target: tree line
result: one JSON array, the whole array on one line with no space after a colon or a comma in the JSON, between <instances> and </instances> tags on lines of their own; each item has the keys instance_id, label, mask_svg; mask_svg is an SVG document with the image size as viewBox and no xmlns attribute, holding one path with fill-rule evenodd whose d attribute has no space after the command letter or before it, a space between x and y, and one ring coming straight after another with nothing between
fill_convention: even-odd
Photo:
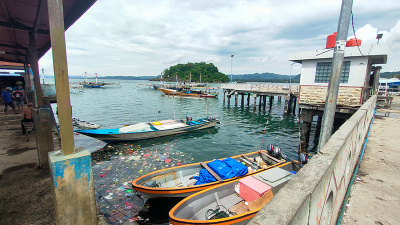
<instances>
[{"instance_id":1,"label":"tree line","mask_svg":"<svg viewBox=\"0 0 400 225\"><path fill-rule=\"evenodd\" d=\"M225 82L229 81L229 77L223 73L219 72L217 67L212 63L208 63L203 62L197 63L189 63L185 64L179 64L172 66L169 68L164 70L162 74L162 81L173 82L177 80L180 82L187 82L192 81L190 82L214 83L218 83ZM156 80L160 80L159 76Z\"/></svg>"}]
</instances>

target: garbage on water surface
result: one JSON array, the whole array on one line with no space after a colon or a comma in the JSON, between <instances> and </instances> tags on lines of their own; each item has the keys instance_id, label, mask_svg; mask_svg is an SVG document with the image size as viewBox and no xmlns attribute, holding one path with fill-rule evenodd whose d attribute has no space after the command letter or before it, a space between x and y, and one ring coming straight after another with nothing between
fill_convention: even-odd
<instances>
[{"instance_id":1,"label":"garbage on water surface","mask_svg":"<svg viewBox=\"0 0 400 225\"><path fill-rule=\"evenodd\" d=\"M145 208L146 199L139 193L132 189L131 183L134 179L151 172L165 168L193 163L193 159L191 155L175 149L176 142L167 142L160 145L149 144L148 146L144 146L126 143L122 144L108 144L101 149L92 153L92 166L97 203L101 211L105 216L109 223L116 224L122 224L134 222L146 222L151 223L152 218L146 218L139 216L139 212Z\"/></svg>"}]
</instances>

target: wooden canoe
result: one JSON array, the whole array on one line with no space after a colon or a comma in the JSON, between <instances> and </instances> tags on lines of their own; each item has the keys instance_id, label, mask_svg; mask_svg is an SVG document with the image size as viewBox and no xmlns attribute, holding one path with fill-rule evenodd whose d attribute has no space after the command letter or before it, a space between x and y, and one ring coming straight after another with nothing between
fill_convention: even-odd
<instances>
[{"instance_id":1,"label":"wooden canoe","mask_svg":"<svg viewBox=\"0 0 400 225\"><path fill-rule=\"evenodd\" d=\"M174 96L189 97L194 97L209 98L213 98L217 97L218 93L215 92L197 91L185 88L177 89L159 88L157 89L161 91L166 95Z\"/></svg>"},{"instance_id":2,"label":"wooden canoe","mask_svg":"<svg viewBox=\"0 0 400 225\"><path fill-rule=\"evenodd\" d=\"M189 121L185 120L176 121L174 120L164 120L147 123L141 123L114 129L83 130L76 130L76 132L98 139L105 142L132 141L148 139L160 137L185 133L204 129L214 127L220 120L213 118L202 118L204 119L192 120Z\"/></svg>"},{"instance_id":3,"label":"wooden canoe","mask_svg":"<svg viewBox=\"0 0 400 225\"><path fill-rule=\"evenodd\" d=\"M203 163L195 163L182 166L174 167L156 171L140 177L134 180L132 184L133 189L143 194L147 199L165 197L186 197L197 192L214 186L250 175L272 168L285 162L285 159L278 159L270 156L266 151L262 150L240 155L231 157L231 158L246 165L246 166L251 168L247 174L243 176L230 178L223 180L217 180L217 181L204 184L194 185L195 181L194 176L198 175L199 172L203 167L209 171L211 170L206 166L210 161ZM258 160L258 165L254 160L254 159Z\"/></svg>"},{"instance_id":4,"label":"wooden canoe","mask_svg":"<svg viewBox=\"0 0 400 225\"><path fill-rule=\"evenodd\" d=\"M281 164L274 168L251 175L256 178L257 182L261 182L271 188L257 199L247 203L241 196L248 195L249 189L245 189L247 192L241 195L237 193L238 186L245 184L243 180L252 177L248 177L218 185L196 193L182 200L169 211L169 223L174 225L201 224L219 225L242 224L247 224L256 214L260 209L268 203L271 199L294 175L294 172L300 171L301 164L296 161ZM239 184L241 180L243 184Z\"/></svg>"}]
</instances>

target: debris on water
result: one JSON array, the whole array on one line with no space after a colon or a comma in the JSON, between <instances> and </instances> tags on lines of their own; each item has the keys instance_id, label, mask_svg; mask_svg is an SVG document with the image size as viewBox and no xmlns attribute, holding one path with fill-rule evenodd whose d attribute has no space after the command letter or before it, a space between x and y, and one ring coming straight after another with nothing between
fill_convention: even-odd
<instances>
[{"instance_id":1,"label":"debris on water","mask_svg":"<svg viewBox=\"0 0 400 225\"><path fill-rule=\"evenodd\" d=\"M132 189L131 182L135 179L143 175L151 172L169 167L178 166L193 163L193 157L189 154L176 150L176 141L172 143L166 142L160 145L151 144L142 146L129 143L119 144L108 144L101 149L92 153L92 165L93 174L97 174L94 178L95 191L97 202L101 211L110 224L123 224L127 222L134 222L139 221L144 222L149 221L149 218L143 218L137 215L144 208L149 209L150 206L144 205L147 200L139 193Z\"/></svg>"}]
</instances>

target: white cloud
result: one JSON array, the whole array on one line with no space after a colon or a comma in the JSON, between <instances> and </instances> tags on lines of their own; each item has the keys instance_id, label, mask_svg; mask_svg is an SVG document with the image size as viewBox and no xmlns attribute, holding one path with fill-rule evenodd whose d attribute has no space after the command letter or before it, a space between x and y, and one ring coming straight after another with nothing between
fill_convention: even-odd
<instances>
[{"instance_id":1,"label":"white cloud","mask_svg":"<svg viewBox=\"0 0 400 225\"><path fill-rule=\"evenodd\" d=\"M272 1L272 0L242 1L207 0L199 1L162 0L138 1L121 0L117 1L107 0L98 0L66 33L69 75L79 75L85 72L92 74L96 72L100 75L123 75L146 76L159 74L165 69L178 63L197 62L203 61L215 64L224 74L231 74L231 53L235 54L232 63L233 74L241 74L270 72L284 74L289 74L292 66L292 74L298 74L301 68L287 61L290 52L325 48L326 36L336 31L341 5L341 0ZM362 1L355 1L353 7L357 36L362 39L363 43L376 42L376 32L385 34L380 42L389 42L395 46L399 43L399 27L400 15L395 14L400 8L396 0L385 0L385 4ZM398 70L399 60L397 51L388 56L388 65L383 65L384 69ZM50 52L40 60L40 68L44 67L46 71L52 71Z\"/></svg>"}]
</instances>

